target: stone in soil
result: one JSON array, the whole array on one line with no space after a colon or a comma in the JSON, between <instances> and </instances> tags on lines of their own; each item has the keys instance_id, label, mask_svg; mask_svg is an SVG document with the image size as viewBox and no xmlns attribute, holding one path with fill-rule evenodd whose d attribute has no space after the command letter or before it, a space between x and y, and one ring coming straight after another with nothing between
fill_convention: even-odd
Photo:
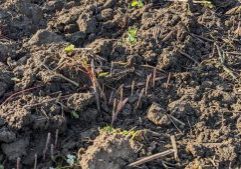
<instances>
[{"instance_id":1,"label":"stone in soil","mask_svg":"<svg viewBox=\"0 0 241 169\"><path fill-rule=\"evenodd\" d=\"M152 122L157 125L166 125L170 123L170 122L167 115L166 114L165 108L164 110L162 107L161 108L159 104L155 103L153 103L149 108L147 112L147 118Z\"/></svg>"}]
</instances>

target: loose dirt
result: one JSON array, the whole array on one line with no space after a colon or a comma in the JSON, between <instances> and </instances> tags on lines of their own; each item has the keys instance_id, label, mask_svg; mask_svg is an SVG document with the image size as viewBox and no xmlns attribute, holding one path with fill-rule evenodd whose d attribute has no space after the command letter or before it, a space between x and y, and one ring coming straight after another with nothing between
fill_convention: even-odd
<instances>
[{"instance_id":1,"label":"loose dirt","mask_svg":"<svg viewBox=\"0 0 241 169\"><path fill-rule=\"evenodd\" d=\"M126 168L129 164L145 157L172 149L177 152L137 166L142 169L177 168L195 169L206 168L239 168L241 164L240 158L241 126L241 75L241 52L240 1L234 0L186 1L188 2L145 0L143 6L133 7L129 0L48 0L1 0L0 5L0 163L6 169L47 169L51 168L114 169ZM65 50L70 44L74 45L75 49ZM175 135L176 147L170 138ZM107 125L111 131L102 131ZM137 32L131 35L130 30Z\"/></svg>"}]
</instances>

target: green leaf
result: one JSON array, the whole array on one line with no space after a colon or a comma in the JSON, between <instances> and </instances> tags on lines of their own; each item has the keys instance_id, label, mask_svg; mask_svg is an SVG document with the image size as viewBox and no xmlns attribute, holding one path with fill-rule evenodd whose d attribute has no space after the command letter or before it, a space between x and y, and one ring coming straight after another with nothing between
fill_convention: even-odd
<instances>
[{"instance_id":1,"label":"green leaf","mask_svg":"<svg viewBox=\"0 0 241 169\"><path fill-rule=\"evenodd\" d=\"M67 53L70 53L74 51L75 47L75 46L71 44L72 45L67 45L69 46L65 47L64 51Z\"/></svg>"},{"instance_id":2,"label":"green leaf","mask_svg":"<svg viewBox=\"0 0 241 169\"><path fill-rule=\"evenodd\" d=\"M134 37L134 35L135 37L137 33L137 29L135 28L130 28L128 31L129 34Z\"/></svg>"},{"instance_id":3,"label":"green leaf","mask_svg":"<svg viewBox=\"0 0 241 169\"><path fill-rule=\"evenodd\" d=\"M4 166L2 165L0 165L0 169L4 169Z\"/></svg>"},{"instance_id":4,"label":"green leaf","mask_svg":"<svg viewBox=\"0 0 241 169\"><path fill-rule=\"evenodd\" d=\"M98 77L106 77L110 75L110 73L108 72L102 72L98 74Z\"/></svg>"},{"instance_id":5,"label":"green leaf","mask_svg":"<svg viewBox=\"0 0 241 169\"><path fill-rule=\"evenodd\" d=\"M129 28L128 31L127 36L128 34L127 41L132 44L137 42L137 31L139 31L135 28Z\"/></svg>"},{"instance_id":6,"label":"green leaf","mask_svg":"<svg viewBox=\"0 0 241 169\"><path fill-rule=\"evenodd\" d=\"M144 6L144 3L140 0L133 0L131 3L131 7L139 7L140 8Z\"/></svg>"},{"instance_id":7,"label":"green leaf","mask_svg":"<svg viewBox=\"0 0 241 169\"><path fill-rule=\"evenodd\" d=\"M71 112L71 116L75 118L76 119L80 118L79 117L79 114L77 112L73 111Z\"/></svg>"}]
</instances>

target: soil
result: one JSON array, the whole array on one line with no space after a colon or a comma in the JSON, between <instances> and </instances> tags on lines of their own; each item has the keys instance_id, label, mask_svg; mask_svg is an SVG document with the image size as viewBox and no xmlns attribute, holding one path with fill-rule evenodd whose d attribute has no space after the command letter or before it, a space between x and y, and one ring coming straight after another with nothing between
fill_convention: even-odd
<instances>
[{"instance_id":1,"label":"soil","mask_svg":"<svg viewBox=\"0 0 241 169\"><path fill-rule=\"evenodd\" d=\"M168 155L133 168L147 169L176 168L196 169L205 168L241 168L241 96L240 74L241 70L241 53L240 0L224 0L196 1L188 0L187 2L173 1L144 0L144 7L131 7L131 0L1 0L0 6L0 163L6 169L47 169L51 168L114 169L127 168L128 164L148 156L175 148L177 155ZM125 136L126 132L112 133L103 133L101 129L110 125L114 128L124 131L141 131L142 135L140 139L135 139ZM133 43L127 40L130 28L137 30ZM71 43L76 48L69 52L65 50ZM176 149L171 141L170 136L175 136ZM72 167L70 157L74 158Z\"/></svg>"}]
</instances>

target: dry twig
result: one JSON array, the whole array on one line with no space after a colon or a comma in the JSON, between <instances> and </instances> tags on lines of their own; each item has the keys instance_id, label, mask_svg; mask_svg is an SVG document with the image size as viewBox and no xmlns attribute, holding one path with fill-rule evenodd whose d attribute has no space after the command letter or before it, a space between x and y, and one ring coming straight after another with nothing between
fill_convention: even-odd
<instances>
[{"instance_id":1,"label":"dry twig","mask_svg":"<svg viewBox=\"0 0 241 169\"><path fill-rule=\"evenodd\" d=\"M173 149L172 149L159 153L146 157L143 158L139 160L128 165L128 167L132 167L141 165L154 160L159 159L163 157L171 154L175 152Z\"/></svg>"},{"instance_id":2,"label":"dry twig","mask_svg":"<svg viewBox=\"0 0 241 169\"><path fill-rule=\"evenodd\" d=\"M45 161L47 150L48 150L48 146L50 142L51 138L51 133L48 133L46 141L45 148L43 152L43 158Z\"/></svg>"},{"instance_id":3,"label":"dry twig","mask_svg":"<svg viewBox=\"0 0 241 169\"><path fill-rule=\"evenodd\" d=\"M172 145L174 152L174 157L176 161L179 161L178 152L176 141L175 136L173 135L170 137Z\"/></svg>"}]
</instances>

